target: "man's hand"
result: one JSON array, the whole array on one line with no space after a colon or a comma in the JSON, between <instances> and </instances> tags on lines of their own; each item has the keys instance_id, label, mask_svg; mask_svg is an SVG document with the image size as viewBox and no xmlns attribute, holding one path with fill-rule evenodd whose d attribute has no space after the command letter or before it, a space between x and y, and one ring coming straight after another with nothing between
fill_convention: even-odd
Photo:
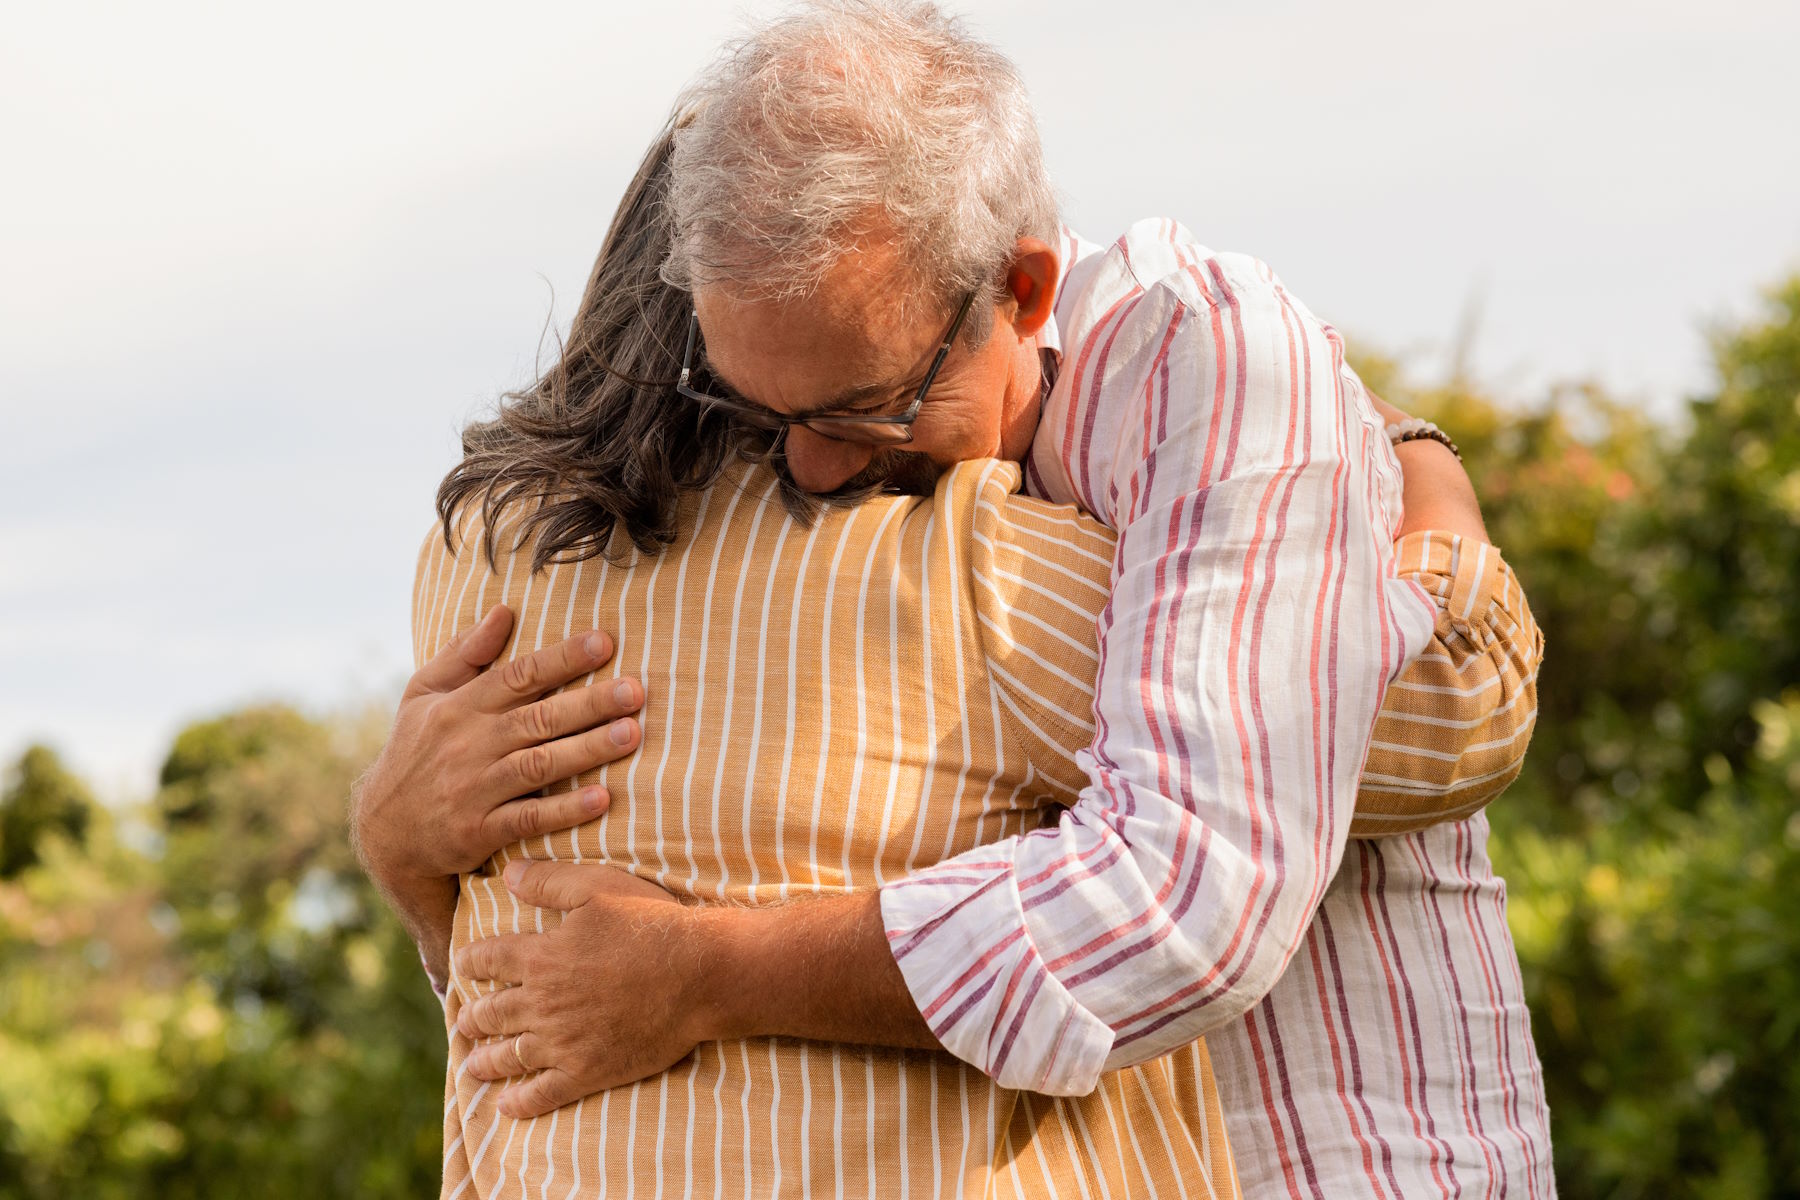
<instances>
[{"instance_id":1,"label":"man's hand","mask_svg":"<svg viewBox=\"0 0 1800 1200\"><path fill-rule=\"evenodd\" d=\"M459 973L472 984L515 984L484 994L462 1008L456 1027L465 1037L498 1039L473 1048L465 1064L473 1077L490 1082L530 1075L499 1095L500 1112L515 1119L537 1116L596 1092L667 1070L713 1034L699 983L709 969L703 942L692 934L702 910L683 906L664 890L623 870L599 865L515 861L506 868L507 886L522 902L566 913L561 926L542 934L512 934L478 940L458 954Z\"/></svg>"},{"instance_id":2,"label":"man's hand","mask_svg":"<svg viewBox=\"0 0 1800 1200\"><path fill-rule=\"evenodd\" d=\"M501 1113L520 1118L541 1115L586 1095L665 1071L703 1041L771 1036L935 1050L941 1047L917 1010L885 939L878 892L871 890L760 907L682 905L657 886L603 864L514 862L506 870L507 887L524 903L565 912L562 926L544 933L504 935L475 941L458 955L460 976L482 993L458 1013L458 1031L467 1037L496 1039L470 1051L466 1070L484 1082L530 1076L501 1094Z\"/></svg>"},{"instance_id":3,"label":"man's hand","mask_svg":"<svg viewBox=\"0 0 1800 1200\"><path fill-rule=\"evenodd\" d=\"M484 672L506 644L514 614L499 605L412 676L403 695L388 742L352 797L351 834L359 859L417 941L434 980L445 980L456 875L473 869L513 841L576 827L605 811L610 799L602 787L536 798L529 793L627 755L639 745L642 729L629 715L643 705L643 687L633 679L606 680L552 696L546 694L605 665L614 653L611 639L602 632L586 633Z\"/></svg>"},{"instance_id":4,"label":"man's hand","mask_svg":"<svg viewBox=\"0 0 1800 1200\"><path fill-rule=\"evenodd\" d=\"M608 799L603 787L536 798L530 793L627 755L638 745L641 730L631 716L643 703L642 687L633 679L606 680L554 695L546 694L607 664L614 652L611 638L596 630L482 672L503 647L512 622L511 610L500 605L413 675L402 697L389 741L359 787L351 820L364 863L414 877L446 877L476 869L493 854L513 841L574 827L604 812Z\"/></svg>"}]
</instances>

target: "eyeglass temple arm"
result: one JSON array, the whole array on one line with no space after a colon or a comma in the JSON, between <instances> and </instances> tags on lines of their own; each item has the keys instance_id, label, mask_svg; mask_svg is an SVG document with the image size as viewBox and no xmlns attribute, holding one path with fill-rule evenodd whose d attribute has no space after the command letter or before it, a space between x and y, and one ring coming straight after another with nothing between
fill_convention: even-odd
<instances>
[{"instance_id":1,"label":"eyeglass temple arm","mask_svg":"<svg viewBox=\"0 0 1800 1200\"><path fill-rule=\"evenodd\" d=\"M678 386L686 388L689 384L692 357L695 347L698 329L698 323L697 312L690 311L690 315L682 366L678 380Z\"/></svg>"},{"instance_id":2,"label":"eyeglass temple arm","mask_svg":"<svg viewBox=\"0 0 1800 1200\"><path fill-rule=\"evenodd\" d=\"M960 330L964 320L975 298L975 293L971 292L964 300L919 389L915 403L922 400L934 381L942 366Z\"/></svg>"}]
</instances>

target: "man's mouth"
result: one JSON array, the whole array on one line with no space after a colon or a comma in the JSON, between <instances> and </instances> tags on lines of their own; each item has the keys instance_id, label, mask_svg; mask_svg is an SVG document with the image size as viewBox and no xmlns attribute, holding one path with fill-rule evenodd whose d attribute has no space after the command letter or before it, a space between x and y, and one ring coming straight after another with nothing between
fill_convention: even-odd
<instances>
[{"instance_id":1,"label":"man's mouth","mask_svg":"<svg viewBox=\"0 0 1800 1200\"><path fill-rule=\"evenodd\" d=\"M886 448L877 451L866 468L838 487L828 492L814 494L817 499L833 504L852 504L877 494L931 495L943 469L927 455L914 451ZM790 485L793 481L784 456L777 456L773 464Z\"/></svg>"}]
</instances>

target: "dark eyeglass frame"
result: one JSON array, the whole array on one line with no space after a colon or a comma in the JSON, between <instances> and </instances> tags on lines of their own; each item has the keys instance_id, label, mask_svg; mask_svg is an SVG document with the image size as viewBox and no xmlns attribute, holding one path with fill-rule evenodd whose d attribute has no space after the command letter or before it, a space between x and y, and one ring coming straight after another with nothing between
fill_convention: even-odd
<instances>
[{"instance_id":1,"label":"dark eyeglass frame","mask_svg":"<svg viewBox=\"0 0 1800 1200\"><path fill-rule=\"evenodd\" d=\"M904 444L913 441L912 426L975 300L973 291L962 302L906 412L884 417L855 414L830 414L807 417L788 416L769 409L698 391L689 385L699 330L697 312L691 312L683 360L675 390L682 396L737 417L757 428L781 434L794 425L803 425L812 432L834 440L863 444Z\"/></svg>"}]
</instances>

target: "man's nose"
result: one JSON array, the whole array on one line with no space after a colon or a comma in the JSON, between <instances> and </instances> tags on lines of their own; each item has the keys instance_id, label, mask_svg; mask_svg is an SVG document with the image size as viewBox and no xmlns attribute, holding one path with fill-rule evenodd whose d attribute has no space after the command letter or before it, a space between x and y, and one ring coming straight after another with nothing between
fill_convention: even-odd
<instances>
[{"instance_id":1,"label":"man's nose","mask_svg":"<svg viewBox=\"0 0 1800 1200\"><path fill-rule=\"evenodd\" d=\"M875 450L870 445L845 442L826 437L802 425L790 426L786 438L786 462L793 482L805 492L820 494L836 490L868 466Z\"/></svg>"}]
</instances>

